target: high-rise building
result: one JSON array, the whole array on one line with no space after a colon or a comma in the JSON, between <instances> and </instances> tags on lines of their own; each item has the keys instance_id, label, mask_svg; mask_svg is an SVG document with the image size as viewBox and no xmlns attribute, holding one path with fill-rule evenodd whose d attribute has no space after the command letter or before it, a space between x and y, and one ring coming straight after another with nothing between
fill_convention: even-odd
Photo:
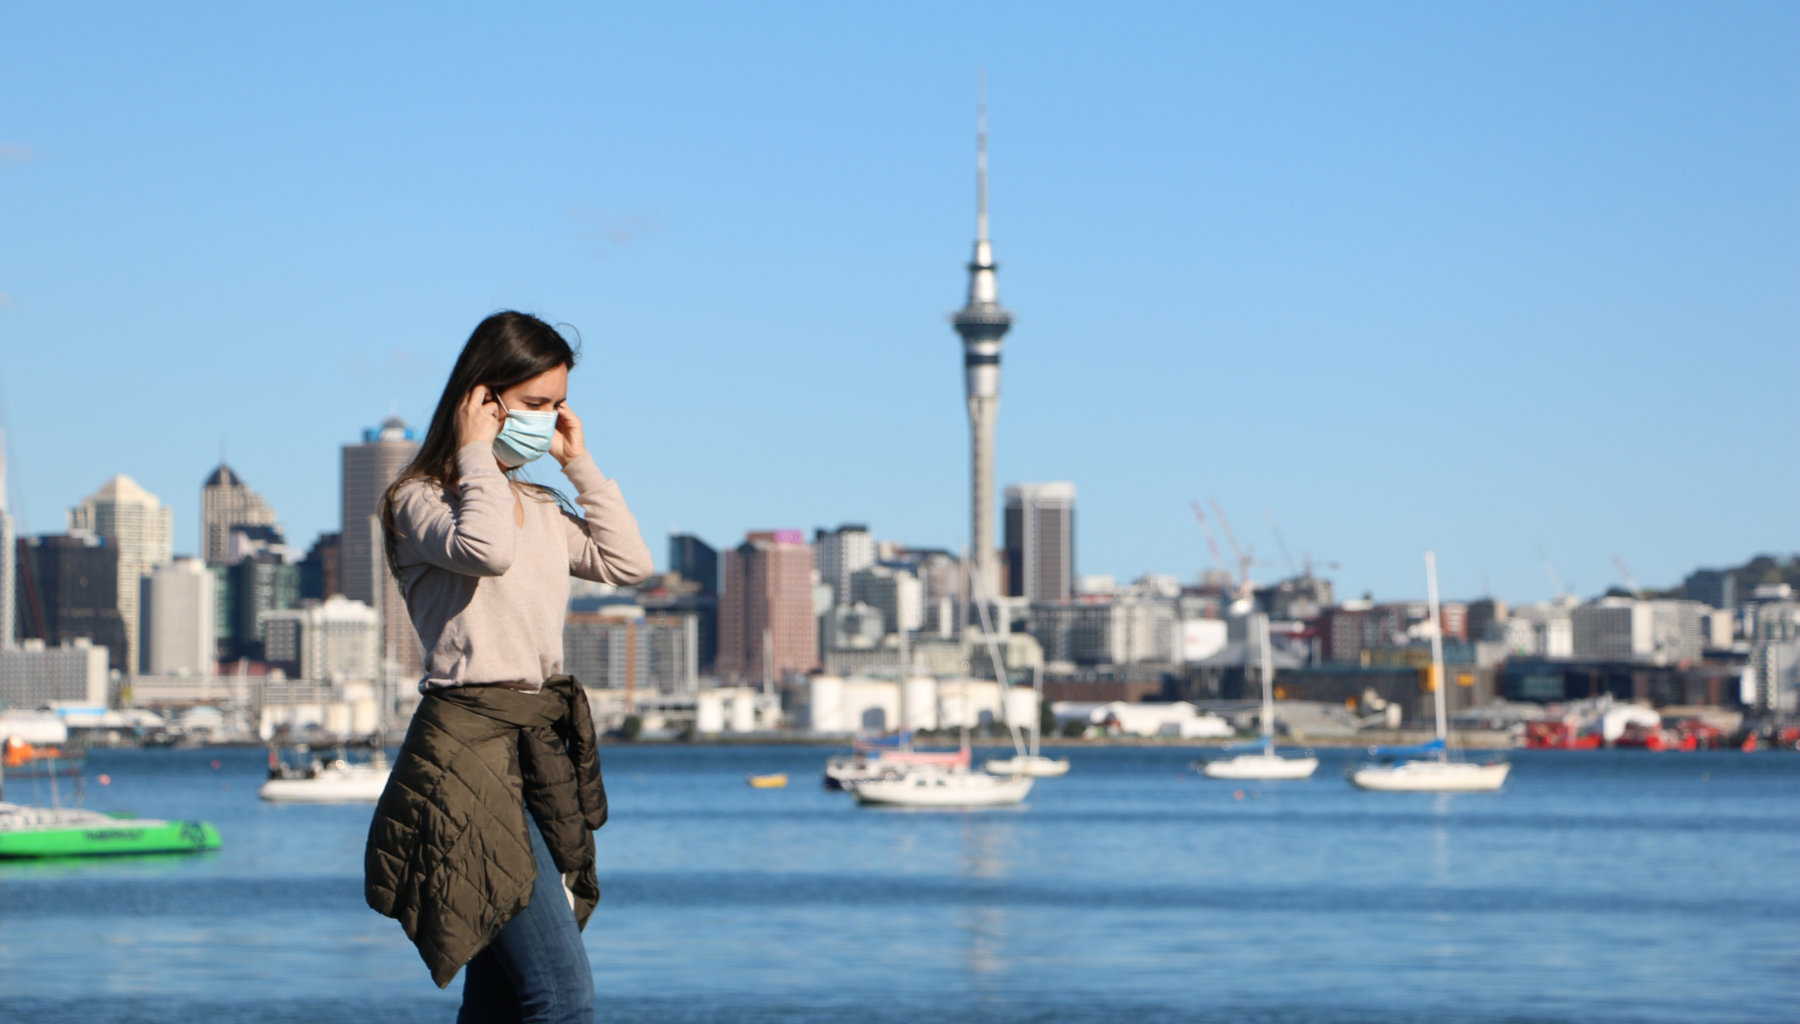
<instances>
[{"instance_id":1,"label":"high-rise building","mask_svg":"<svg viewBox=\"0 0 1800 1024\"><path fill-rule=\"evenodd\" d=\"M304 599L323 600L333 595L342 593L341 582L341 533L321 533L299 564L300 572L300 597Z\"/></svg>"},{"instance_id":2,"label":"high-rise building","mask_svg":"<svg viewBox=\"0 0 1800 1024\"><path fill-rule=\"evenodd\" d=\"M228 567L222 567L224 640L219 660L228 661L244 658L256 661L268 660L266 654L267 620L271 613L293 609L301 605L301 567L266 554L243 559Z\"/></svg>"},{"instance_id":3,"label":"high-rise building","mask_svg":"<svg viewBox=\"0 0 1800 1024\"><path fill-rule=\"evenodd\" d=\"M73 531L69 534L22 538L18 543L17 601L20 639L34 638L53 648L78 638L87 638L94 647L104 648L110 667L124 675L132 672L126 661L128 632L120 611L120 550L87 531ZM134 595L131 605L135 612L137 602Z\"/></svg>"},{"instance_id":4,"label":"high-rise building","mask_svg":"<svg viewBox=\"0 0 1800 1024\"><path fill-rule=\"evenodd\" d=\"M719 592L719 564L717 551L696 535L671 532L669 544L670 559L669 570L701 586L700 594L716 596Z\"/></svg>"},{"instance_id":5,"label":"high-rise building","mask_svg":"<svg viewBox=\"0 0 1800 1024\"><path fill-rule=\"evenodd\" d=\"M181 557L157 568L141 580L141 673L151 675L209 675L214 671L217 654L216 582L214 573L199 558Z\"/></svg>"},{"instance_id":6,"label":"high-rise building","mask_svg":"<svg viewBox=\"0 0 1800 1024\"><path fill-rule=\"evenodd\" d=\"M718 651L720 572L718 552L698 536L672 532L670 538L670 571L684 583L668 588L667 592L644 598L646 608L691 615L695 617L697 673L713 671ZM640 595L648 593L645 587L639 586Z\"/></svg>"},{"instance_id":7,"label":"high-rise building","mask_svg":"<svg viewBox=\"0 0 1800 1024\"><path fill-rule=\"evenodd\" d=\"M864 524L842 524L834 530L816 529L814 544L815 560L821 582L831 587L833 606L851 603L851 578L854 573L876 563L876 546L874 538Z\"/></svg>"},{"instance_id":8,"label":"high-rise building","mask_svg":"<svg viewBox=\"0 0 1800 1024\"><path fill-rule=\"evenodd\" d=\"M233 526L274 526L278 520L275 511L262 497L245 485L233 470L222 462L205 481L202 490L202 559L209 564L230 563L230 536Z\"/></svg>"},{"instance_id":9,"label":"high-rise building","mask_svg":"<svg viewBox=\"0 0 1800 1024\"><path fill-rule=\"evenodd\" d=\"M720 637L715 669L720 675L758 682L772 682L788 672L805 672L818 667L812 587L813 552L798 529L748 532L744 543L726 553L724 590L720 599Z\"/></svg>"},{"instance_id":10,"label":"high-rise building","mask_svg":"<svg viewBox=\"0 0 1800 1024\"><path fill-rule=\"evenodd\" d=\"M342 447L340 584L342 595L373 608L383 619L381 651L383 658L392 653L402 677L417 677L423 673L424 653L386 561L379 515L380 501L390 485L416 454L421 440L397 417L388 417L379 427L364 431L362 442Z\"/></svg>"},{"instance_id":11,"label":"high-rise building","mask_svg":"<svg viewBox=\"0 0 1800 1024\"><path fill-rule=\"evenodd\" d=\"M971 528L969 556L978 591L990 598L998 594L999 575L994 540L994 446L999 395L1001 346L1014 318L998 303L997 270L988 230L986 125L984 99L978 110L977 155L977 228L973 257L967 268L970 276L965 306L951 317L963 345L966 395L971 429Z\"/></svg>"},{"instance_id":12,"label":"high-rise building","mask_svg":"<svg viewBox=\"0 0 1800 1024\"><path fill-rule=\"evenodd\" d=\"M67 513L70 529L90 532L118 551L118 578L116 586L119 613L125 628L125 643L122 664L127 675L137 670L138 652L140 577L172 558L172 510L126 475L117 475Z\"/></svg>"},{"instance_id":13,"label":"high-rise building","mask_svg":"<svg viewBox=\"0 0 1800 1024\"><path fill-rule=\"evenodd\" d=\"M1009 595L1023 597L1033 601L1055 601L1072 597L1075 574L1075 485L1067 482L1010 485L1006 490L1005 541Z\"/></svg>"}]
</instances>

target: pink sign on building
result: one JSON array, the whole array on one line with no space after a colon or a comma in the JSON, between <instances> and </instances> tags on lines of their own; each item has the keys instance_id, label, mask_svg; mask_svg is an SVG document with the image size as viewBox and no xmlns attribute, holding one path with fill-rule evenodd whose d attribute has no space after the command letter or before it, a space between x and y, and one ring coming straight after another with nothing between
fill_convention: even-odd
<instances>
[{"instance_id":1,"label":"pink sign on building","mask_svg":"<svg viewBox=\"0 0 1800 1024\"><path fill-rule=\"evenodd\" d=\"M773 531L774 541L779 544L805 544L803 531L791 529L781 529Z\"/></svg>"}]
</instances>

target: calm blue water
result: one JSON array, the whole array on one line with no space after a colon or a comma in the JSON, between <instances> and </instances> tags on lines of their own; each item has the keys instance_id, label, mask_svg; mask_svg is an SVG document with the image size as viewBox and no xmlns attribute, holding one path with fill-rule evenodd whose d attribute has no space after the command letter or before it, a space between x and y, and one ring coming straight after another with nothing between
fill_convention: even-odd
<instances>
[{"instance_id":1,"label":"calm blue water","mask_svg":"<svg viewBox=\"0 0 1800 1024\"><path fill-rule=\"evenodd\" d=\"M1185 768L1191 749L1073 749L1071 775L1038 783L1027 808L979 812L875 811L815 787L826 748L610 747L603 752L614 820L599 834L604 901L586 933L607 1022L1178 1021L1286 1022L1765 1021L1800 1019L1800 755L1519 752L1507 792L1453 797L1356 792L1339 775L1347 755L1327 751L1314 781L1252 786L1204 780ZM255 750L94 752L88 763L88 806L211 820L224 833L224 850L200 857L0 864L0 1019L40 1022L451 1021L461 982L439 992L397 925L364 907L360 861L370 808L269 806L256 798L266 756ZM787 790L749 790L745 773L786 770L794 780ZM29 803L33 784L16 780L7 797Z\"/></svg>"}]
</instances>

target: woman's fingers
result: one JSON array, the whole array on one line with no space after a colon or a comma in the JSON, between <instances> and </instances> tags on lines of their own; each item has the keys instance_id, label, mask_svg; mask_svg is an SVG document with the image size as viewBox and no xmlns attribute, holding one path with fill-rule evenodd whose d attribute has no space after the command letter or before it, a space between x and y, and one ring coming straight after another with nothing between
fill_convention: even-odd
<instances>
[{"instance_id":1,"label":"woman's fingers","mask_svg":"<svg viewBox=\"0 0 1800 1024\"><path fill-rule=\"evenodd\" d=\"M458 422L459 446L480 441L491 441L498 436L501 424L497 402L490 409L488 400L492 393L491 389L485 385L476 385L465 397L459 409Z\"/></svg>"},{"instance_id":2,"label":"woman's fingers","mask_svg":"<svg viewBox=\"0 0 1800 1024\"><path fill-rule=\"evenodd\" d=\"M552 455L563 465L584 452L584 438L580 418L565 404L559 407L555 433L552 439Z\"/></svg>"}]
</instances>

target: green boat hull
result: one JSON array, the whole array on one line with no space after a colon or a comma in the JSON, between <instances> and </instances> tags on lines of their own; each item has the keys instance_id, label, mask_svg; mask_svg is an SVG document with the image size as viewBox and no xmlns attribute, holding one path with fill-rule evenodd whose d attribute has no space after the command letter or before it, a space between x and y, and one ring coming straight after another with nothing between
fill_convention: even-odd
<instances>
[{"instance_id":1,"label":"green boat hull","mask_svg":"<svg viewBox=\"0 0 1800 1024\"><path fill-rule=\"evenodd\" d=\"M0 832L0 859L38 858L210 851L221 847L221 838L216 828L206 822L184 821L120 820L91 826L64 826Z\"/></svg>"}]
</instances>

